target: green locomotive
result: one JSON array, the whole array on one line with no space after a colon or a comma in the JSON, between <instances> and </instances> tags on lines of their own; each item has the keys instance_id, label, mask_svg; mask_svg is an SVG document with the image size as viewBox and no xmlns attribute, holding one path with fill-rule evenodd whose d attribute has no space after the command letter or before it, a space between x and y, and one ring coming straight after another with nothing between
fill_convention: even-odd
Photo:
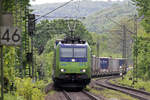
<instances>
[{"instance_id":1,"label":"green locomotive","mask_svg":"<svg viewBox=\"0 0 150 100\"><path fill-rule=\"evenodd\" d=\"M56 41L54 57L53 70L52 76L54 83L55 86L60 87L79 87L83 88L88 84L90 83L91 77L91 49L86 41L83 41L79 39L66 39L62 40L58 40Z\"/></svg>"}]
</instances>

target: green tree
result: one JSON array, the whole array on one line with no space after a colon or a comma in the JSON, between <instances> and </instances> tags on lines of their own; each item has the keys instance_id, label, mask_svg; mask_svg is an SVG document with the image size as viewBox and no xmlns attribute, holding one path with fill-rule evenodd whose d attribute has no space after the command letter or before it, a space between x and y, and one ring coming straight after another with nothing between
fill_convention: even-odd
<instances>
[{"instance_id":1,"label":"green tree","mask_svg":"<svg viewBox=\"0 0 150 100\"><path fill-rule=\"evenodd\" d=\"M92 43L91 36L91 35L86 29L84 25L78 20L74 20L70 19L71 20L57 19L59 20L54 20L50 21L46 20L42 21L38 24L37 23L36 29L36 33L34 37L35 47L36 48L38 49L40 55L42 53L45 47L45 46L49 40L54 38L57 35L62 35L72 37L70 36L80 37L82 39L86 40L90 43ZM71 33L71 29L73 30L72 35Z\"/></svg>"},{"instance_id":2,"label":"green tree","mask_svg":"<svg viewBox=\"0 0 150 100\"><path fill-rule=\"evenodd\" d=\"M149 80L150 78L150 57L149 59L150 53L150 41L149 43L150 39L149 37L146 36L148 35L143 35L145 36L140 36L138 37L137 46L135 44L134 49L134 51L137 50L137 52L134 52L134 55L138 55L138 76L143 79L145 80Z\"/></svg>"},{"instance_id":3,"label":"green tree","mask_svg":"<svg viewBox=\"0 0 150 100\"><path fill-rule=\"evenodd\" d=\"M150 33L150 1L148 0L132 0L136 3L135 4L138 8L137 7L139 14L139 16L143 16L144 17L142 21L142 24L147 32Z\"/></svg>"},{"instance_id":4,"label":"green tree","mask_svg":"<svg viewBox=\"0 0 150 100\"><path fill-rule=\"evenodd\" d=\"M15 49L20 47L10 47L4 46L3 50L4 52L3 51L4 65L4 75L5 89L8 89L10 85L11 85L14 80L14 79L16 76L20 76L19 70L23 70L21 69L20 69L16 71L15 69L18 69L21 63L20 59L16 59L19 58L20 54L19 50L21 49ZM5 13L11 13L13 16L14 26L20 26L20 24L24 25L26 19L25 18L25 7L28 6L29 6L29 0L2 0L2 12ZM23 33L24 33L25 27L19 27L21 28ZM21 22L16 23L16 19Z\"/></svg>"}]
</instances>

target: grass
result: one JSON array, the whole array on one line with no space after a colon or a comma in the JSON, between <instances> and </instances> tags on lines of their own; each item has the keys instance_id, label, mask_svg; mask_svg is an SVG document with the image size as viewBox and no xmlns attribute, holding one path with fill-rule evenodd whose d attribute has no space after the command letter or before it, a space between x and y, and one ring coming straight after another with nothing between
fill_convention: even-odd
<instances>
[{"instance_id":1,"label":"grass","mask_svg":"<svg viewBox=\"0 0 150 100\"><path fill-rule=\"evenodd\" d=\"M23 100L25 99L17 99L17 98L17 96L16 95L12 95L12 93L8 92L10 93L4 93L4 100ZM0 86L0 98L1 96L1 84ZM19 98L20 98L22 97L18 97ZM13 94L14 94L14 93L13 92Z\"/></svg>"},{"instance_id":2,"label":"grass","mask_svg":"<svg viewBox=\"0 0 150 100\"><path fill-rule=\"evenodd\" d=\"M133 85L132 82L133 84L132 80L129 80L129 78L125 77L123 80L120 78L116 80L117 82L117 84L121 85L135 88L135 89L144 90L148 92L150 92L150 84L149 86L150 82L150 81L144 81L140 79L138 79L138 82ZM114 81L110 81L115 84L116 84L116 82Z\"/></svg>"},{"instance_id":3,"label":"grass","mask_svg":"<svg viewBox=\"0 0 150 100\"><path fill-rule=\"evenodd\" d=\"M115 80L111 80L110 82L114 84L118 83L116 84L120 85L136 88L134 89L144 90L148 92L150 92L150 86L149 83L150 85L150 80L148 81L143 81L142 79L138 79L138 82L133 85L132 82L133 84L132 80L129 80L129 77L130 79L132 75L131 72L133 71L130 71L125 75L123 80L120 78L119 78Z\"/></svg>"},{"instance_id":4,"label":"grass","mask_svg":"<svg viewBox=\"0 0 150 100\"><path fill-rule=\"evenodd\" d=\"M56 93L56 91L55 90L51 90L51 92L50 90L48 94L52 95Z\"/></svg>"},{"instance_id":5,"label":"grass","mask_svg":"<svg viewBox=\"0 0 150 100\"><path fill-rule=\"evenodd\" d=\"M24 98L20 96L18 96L18 97L11 94L5 94L4 96L4 100L24 100Z\"/></svg>"},{"instance_id":6,"label":"grass","mask_svg":"<svg viewBox=\"0 0 150 100\"><path fill-rule=\"evenodd\" d=\"M137 99L136 99L126 94L116 91L108 89L105 89L105 88L101 90L99 90L93 89L88 86L85 88L90 91L88 92L90 92L97 95L101 95L108 99L109 100L113 99L116 100L139 100Z\"/></svg>"},{"instance_id":7,"label":"grass","mask_svg":"<svg viewBox=\"0 0 150 100\"><path fill-rule=\"evenodd\" d=\"M13 95L12 93L5 93L4 96L4 100L26 100L21 96Z\"/></svg>"},{"instance_id":8,"label":"grass","mask_svg":"<svg viewBox=\"0 0 150 100\"><path fill-rule=\"evenodd\" d=\"M53 81L49 80L48 79L48 83L44 81L37 81L34 83L33 84L32 79L28 79L30 78L26 79L16 79L16 86L15 84L16 88L16 91L5 93L4 94L4 100L27 100L27 96L28 98L29 96L33 99L31 100L44 100L45 95L44 90L44 89L46 85L47 84ZM54 91L51 91L50 94L54 94ZM32 94L31 96L29 95ZM0 87L1 89L1 85ZM1 94L1 90L0 92Z\"/></svg>"},{"instance_id":9,"label":"grass","mask_svg":"<svg viewBox=\"0 0 150 100\"><path fill-rule=\"evenodd\" d=\"M124 99L129 100L138 100L136 99L135 99L132 97L126 94L116 91L108 89L106 89L103 91L103 95L108 98L116 98L120 100Z\"/></svg>"}]
</instances>

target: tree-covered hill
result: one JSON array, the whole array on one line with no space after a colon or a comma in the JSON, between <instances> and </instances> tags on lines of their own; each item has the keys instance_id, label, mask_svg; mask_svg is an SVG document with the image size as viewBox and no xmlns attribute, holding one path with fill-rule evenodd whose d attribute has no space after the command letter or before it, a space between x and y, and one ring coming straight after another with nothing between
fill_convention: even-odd
<instances>
[{"instance_id":1,"label":"tree-covered hill","mask_svg":"<svg viewBox=\"0 0 150 100\"><path fill-rule=\"evenodd\" d=\"M115 25L111 21L106 18L106 15L112 19L115 20L119 20L125 17L129 17L133 16L136 12L136 8L133 4L132 6L131 0L127 0L120 2L113 2L95 1L87 0L83 0L79 2L73 2L60 9L49 15L47 16L51 16L53 18L48 17L45 17L40 20L46 19L51 20L51 19L57 17L55 18L64 17L71 17L78 16L79 17L83 16L87 18L81 21L85 24L85 25L87 29L91 32L102 33L104 33L104 31L110 29L111 26L111 28ZM37 15L42 15L46 13L63 4L64 3L55 3L51 4L46 4L36 5L32 5L33 13Z\"/></svg>"},{"instance_id":2,"label":"tree-covered hill","mask_svg":"<svg viewBox=\"0 0 150 100\"><path fill-rule=\"evenodd\" d=\"M132 2L123 1L125 2L120 3L116 3L111 6L112 7L106 8L93 14L88 16L84 21L83 19L83 22L89 31L99 33L103 33L107 31L113 27L115 25L117 25L115 23L110 20L111 19L116 21L119 22L119 20L126 18L132 17L137 13L136 8L135 6L130 3Z\"/></svg>"},{"instance_id":3,"label":"tree-covered hill","mask_svg":"<svg viewBox=\"0 0 150 100\"><path fill-rule=\"evenodd\" d=\"M111 7L114 3L115 3L117 2L112 2L96 1L87 0L83 0L79 2L77 1L78 2L73 2L60 9L56 11L50 15L49 16L59 17L63 17L67 16L71 17L72 16L87 16L97 11L99 11L105 8ZM30 7L34 10L33 13L35 13L37 15L42 15L50 11L59 6L63 4L64 3L53 3L51 4L46 4L36 5L32 5L32 7ZM119 1L118 3L120 3Z\"/></svg>"}]
</instances>

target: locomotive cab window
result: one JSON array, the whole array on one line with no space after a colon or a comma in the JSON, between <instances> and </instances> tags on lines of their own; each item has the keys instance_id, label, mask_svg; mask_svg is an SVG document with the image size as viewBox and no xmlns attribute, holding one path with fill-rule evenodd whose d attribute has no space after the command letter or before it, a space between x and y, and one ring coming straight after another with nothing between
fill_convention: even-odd
<instances>
[{"instance_id":1,"label":"locomotive cab window","mask_svg":"<svg viewBox=\"0 0 150 100\"><path fill-rule=\"evenodd\" d=\"M73 57L73 48L62 48L60 49L61 57Z\"/></svg>"},{"instance_id":2,"label":"locomotive cab window","mask_svg":"<svg viewBox=\"0 0 150 100\"><path fill-rule=\"evenodd\" d=\"M87 56L87 52L86 48L81 48L77 47L79 48L75 47L77 48L61 48L60 50L60 54L61 56L59 57L64 57L64 58L68 57L69 58L73 57L78 58L86 58Z\"/></svg>"},{"instance_id":3,"label":"locomotive cab window","mask_svg":"<svg viewBox=\"0 0 150 100\"><path fill-rule=\"evenodd\" d=\"M87 54L86 48L74 48L74 57L77 58L86 58Z\"/></svg>"}]
</instances>

